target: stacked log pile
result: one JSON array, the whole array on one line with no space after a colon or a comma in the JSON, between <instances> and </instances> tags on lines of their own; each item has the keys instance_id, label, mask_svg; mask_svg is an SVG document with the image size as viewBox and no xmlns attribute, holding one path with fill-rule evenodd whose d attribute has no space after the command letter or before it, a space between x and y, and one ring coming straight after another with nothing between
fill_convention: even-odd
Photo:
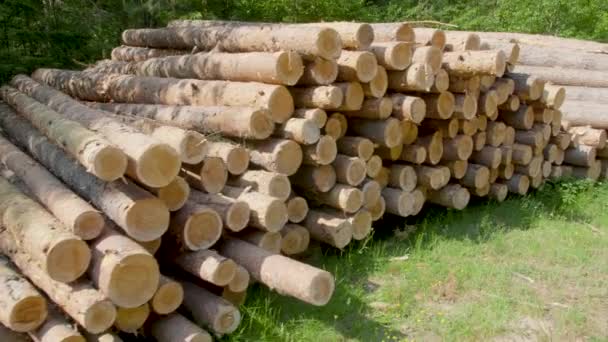
<instances>
[{"instance_id":1,"label":"stacked log pile","mask_svg":"<svg viewBox=\"0 0 608 342\"><path fill-rule=\"evenodd\" d=\"M462 210L473 195L503 201L509 193L524 195L550 177L572 174L591 176L597 171L596 148L603 148L607 137L590 128L564 127L561 110L565 88L514 66L518 61L519 44L481 39L479 34L416 28L404 23L370 24L344 23L278 24L208 21L174 21L167 28L126 30L121 37L125 45L114 49L111 60L102 61L84 71L40 69L29 76L19 75L0 89L0 171L1 252L0 275L18 279L20 290L0 308L1 325L41 340L118 338L117 334L141 333L161 341L205 340L235 331L241 319L239 309L251 281L313 305L324 306L334 293L334 278L330 273L297 260L313 241L340 248L371 236L373 222L388 214L404 217L417 215L426 204Z\"/></svg>"}]
</instances>

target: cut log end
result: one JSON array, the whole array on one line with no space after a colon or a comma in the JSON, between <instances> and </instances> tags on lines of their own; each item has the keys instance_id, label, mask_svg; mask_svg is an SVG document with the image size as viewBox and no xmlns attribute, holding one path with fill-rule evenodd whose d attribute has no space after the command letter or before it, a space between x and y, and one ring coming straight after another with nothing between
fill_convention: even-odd
<instances>
[{"instance_id":1,"label":"cut log end","mask_svg":"<svg viewBox=\"0 0 608 342\"><path fill-rule=\"evenodd\" d=\"M331 298L334 291L335 285L334 278L330 273L326 272L318 272L309 284L310 287L307 292L310 294L309 303L318 306L323 306L328 303Z\"/></svg>"},{"instance_id":2,"label":"cut log end","mask_svg":"<svg viewBox=\"0 0 608 342\"><path fill-rule=\"evenodd\" d=\"M249 162L250 158L247 149L240 147L236 147L231 150L227 155L225 160L227 170L230 174L237 175L241 174L247 170L249 166Z\"/></svg>"},{"instance_id":3,"label":"cut log end","mask_svg":"<svg viewBox=\"0 0 608 342\"><path fill-rule=\"evenodd\" d=\"M170 215L168 209L162 201L156 198L139 199L127 210L126 217L126 223L125 228L128 235L139 241L150 241L156 239L166 232L169 224Z\"/></svg>"},{"instance_id":4,"label":"cut log end","mask_svg":"<svg viewBox=\"0 0 608 342\"><path fill-rule=\"evenodd\" d=\"M286 201L287 208L288 218L290 222L297 223L302 222L305 218L307 214L309 209L308 204L305 198L296 196Z\"/></svg>"},{"instance_id":5,"label":"cut log end","mask_svg":"<svg viewBox=\"0 0 608 342\"><path fill-rule=\"evenodd\" d=\"M377 61L375 55L371 53L362 53L357 60L356 65L357 77L360 82L369 82L375 77L377 70Z\"/></svg>"},{"instance_id":6,"label":"cut log end","mask_svg":"<svg viewBox=\"0 0 608 342\"><path fill-rule=\"evenodd\" d=\"M158 314L165 315L175 311L181 304L183 300L184 294L183 288L179 282L173 281L169 281L160 285L151 302L150 303L154 312Z\"/></svg>"},{"instance_id":7,"label":"cut log end","mask_svg":"<svg viewBox=\"0 0 608 342\"><path fill-rule=\"evenodd\" d=\"M308 247L310 238L310 234L307 229L299 225L292 224L285 227L283 231L281 232L282 236L281 247L281 252L286 255L292 255L304 252Z\"/></svg>"},{"instance_id":8,"label":"cut log end","mask_svg":"<svg viewBox=\"0 0 608 342\"><path fill-rule=\"evenodd\" d=\"M183 207L187 200L189 196L190 192L190 187L186 181L181 177L176 177L170 184L165 187L158 189L157 195L160 200L163 201L169 210L170 211L174 211L178 210Z\"/></svg>"},{"instance_id":9,"label":"cut log end","mask_svg":"<svg viewBox=\"0 0 608 342\"><path fill-rule=\"evenodd\" d=\"M499 51L498 53L494 55L493 60L494 58L494 67L493 74L498 77L502 77L506 70L507 64L507 59L506 55L503 51Z\"/></svg>"},{"instance_id":10,"label":"cut log end","mask_svg":"<svg viewBox=\"0 0 608 342\"><path fill-rule=\"evenodd\" d=\"M85 240L90 240L96 238L101 232L104 226L105 222L103 216L99 212L95 211L84 211L78 215L74 221L73 228L75 234Z\"/></svg>"},{"instance_id":11,"label":"cut log end","mask_svg":"<svg viewBox=\"0 0 608 342\"><path fill-rule=\"evenodd\" d=\"M256 245L261 248L265 250L276 254L280 253L282 244L282 235L278 232L256 232L261 236Z\"/></svg>"},{"instance_id":12,"label":"cut log end","mask_svg":"<svg viewBox=\"0 0 608 342\"><path fill-rule=\"evenodd\" d=\"M135 176L143 183L148 186L157 188L166 186L176 177L180 170L181 162L179 155L174 149L167 145L163 144L157 144L145 151L136 162Z\"/></svg>"},{"instance_id":13,"label":"cut log end","mask_svg":"<svg viewBox=\"0 0 608 342\"><path fill-rule=\"evenodd\" d=\"M300 145L293 141L287 140L277 152L276 154L275 165L276 172L288 175L293 175L297 171L301 164L303 159L303 153Z\"/></svg>"},{"instance_id":14,"label":"cut log end","mask_svg":"<svg viewBox=\"0 0 608 342\"><path fill-rule=\"evenodd\" d=\"M382 160L379 156L375 155L374 155L368 159L366 164L367 172L367 176L371 177L372 178L376 177L379 173L382 167Z\"/></svg>"},{"instance_id":15,"label":"cut log end","mask_svg":"<svg viewBox=\"0 0 608 342\"><path fill-rule=\"evenodd\" d=\"M360 210L350 218L350 222L352 226L353 234L353 240L362 240L367 237L370 233L372 229L372 216L370 212L366 210Z\"/></svg>"},{"instance_id":16,"label":"cut log end","mask_svg":"<svg viewBox=\"0 0 608 342\"><path fill-rule=\"evenodd\" d=\"M399 120L393 119L389 119L386 123L385 129L384 131L385 145L390 148L395 147L403 142L403 135L402 126Z\"/></svg>"},{"instance_id":17,"label":"cut log end","mask_svg":"<svg viewBox=\"0 0 608 342\"><path fill-rule=\"evenodd\" d=\"M301 58L299 54L295 52L290 51L288 52L282 52L278 58L276 66L276 74L279 80L282 84L289 85L295 85L301 77L303 73L304 66Z\"/></svg>"},{"instance_id":18,"label":"cut log end","mask_svg":"<svg viewBox=\"0 0 608 342\"><path fill-rule=\"evenodd\" d=\"M381 196L377 202L372 206L368 208L368 209L372 216L372 220L375 221L379 220L384 214L386 209L386 203L383 197Z\"/></svg>"},{"instance_id":19,"label":"cut log end","mask_svg":"<svg viewBox=\"0 0 608 342\"><path fill-rule=\"evenodd\" d=\"M148 317L150 313L150 307L146 302L145 304L138 306L134 308L119 308L117 313L116 320L114 323L114 325L118 330L129 333L136 333L144 324Z\"/></svg>"},{"instance_id":20,"label":"cut log end","mask_svg":"<svg viewBox=\"0 0 608 342\"><path fill-rule=\"evenodd\" d=\"M351 163L346 166L347 168L345 172L346 178L347 183L351 185L355 186L361 183L365 177L367 173L367 167L366 163L362 160L357 158L358 159L353 159Z\"/></svg>"},{"instance_id":21,"label":"cut log end","mask_svg":"<svg viewBox=\"0 0 608 342\"><path fill-rule=\"evenodd\" d=\"M206 155L207 149L207 145L205 137L201 134L197 132L193 131L186 131L181 142L178 153L180 154L181 160L182 162L190 164L197 164L201 162Z\"/></svg>"},{"instance_id":22,"label":"cut log end","mask_svg":"<svg viewBox=\"0 0 608 342\"><path fill-rule=\"evenodd\" d=\"M183 241L190 250L197 250L206 249L210 247L218 241L222 232L222 221L220 215L214 210L209 208L205 208L198 211L188 218L183 228Z\"/></svg>"},{"instance_id":23,"label":"cut log end","mask_svg":"<svg viewBox=\"0 0 608 342\"><path fill-rule=\"evenodd\" d=\"M106 295L117 305L121 307L130 308L136 307L146 302L152 298L157 289L159 280L159 268L157 263L153 256L149 254L140 253L138 254L133 254L123 258L121 264L113 268L109 278L109 282Z\"/></svg>"},{"instance_id":24,"label":"cut log end","mask_svg":"<svg viewBox=\"0 0 608 342\"><path fill-rule=\"evenodd\" d=\"M357 82L351 82L347 83L341 83L342 86L343 98L342 106L340 108L344 110L359 110L363 102L365 94L361 85ZM374 61L375 63L375 56Z\"/></svg>"},{"instance_id":25,"label":"cut log end","mask_svg":"<svg viewBox=\"0 0 608 342\"><path fill-rule=\"evenodd\" d=\"M31 331L37 328L46 320L48 312L47 311L47 301L41 295L32 295L21 299L12 307L8 316L8 325L10 329L19 332L26 332Z\"/></svg>"},{"instance_id":26,"label":"cut log end","mask_svg":"<svg viewBox=\"0 0 608 342\"><path fill-rule=\"evenodd\" d=\"M336 139L330 136L324 136L320 138L315 147L317 159L317 163L321 165L328 165L334 161L338 153L337 148Z\"/></svg>"},{"instance_id":27,"label":"cut log end","mask_svg":"<svg viewBox=\"0 0 608 342\"><path fill-rule=\"evenodd\" d=\"M238 326L240 324L241 318L240 312L234 306L230 305L219 304L216 308L217 312L215 313L215 317L212 323L212 330L219 332L230 333L234 331Z\"/></svg>"},{"instance_id":28,"label":"cut log end","mask_svg":"<svg viewBox=\"0 0 608 342\"><path fill-rule=\"evenodd\" d=\"M371 25L367 24L362 24L358 26L358 27L355 33L355 38L359 45L357 49L363 50L367 50L373 42L374 38L374 31Z\"/></svg>"},{"instance_id":29,"label":"cut log end","mask_svg":"<svg viewBox=\"0 0 608 342\"><path fill-rule=\"evenodd\" d=\"M226 213L226 227L232 231L237 232L243 230L247 226L251 212L249 205L245 202L239 201L235 201L228 209Z\"/></svg>"},{"instance_id":30,"label":"cut log end","mask_svg":"<svg viewBox=\"0 0 608 342\"><path fill-rule=\"evenodd\" d=\"M127 158L123 152L123 151L116 147L112 146L105 146L96 152L91 164L92 168L91 172L100 179L108 182L116 180L123 176L127 167Z\"/></svg>"},{"instance_id":31,"label":"cut log end","mask_svg":"<svg viewBox=\"0 0 608 342\"><path fill-rule=\"evenodd\" d=\"M455 105L455 99L454 95L450 92L443 92L438 96L437 103L437 110L439 115L441 119L449 119L452 115L454 111Z\"/></svg>"},{"instance_id":32,"label":"cut log end","mask_svg":"<svg viewBox=\"0 0 608 342\"><path fill-rule=\"evenodd\" d=\"M294 111L294 102L292 97L290 93L285 86L275 88L268 101L267 110L271 117L274 122L279 123L283 123L289 119L292 115Z\"/></svg>"},{"instance_id":33,"label":"cut log end","mask_svg":"<svg viewBox=\"0 0 608 342\"><path fill-rule=\"evenodd\" d=\"M219 193L224 187L227 181L228 176L228 172L227 167L223 160L217 157L207 157L204 161L202 167L200 171L200 178L202 186L204 190L210 193Z\"/></svg>"},{"instance_id":34,"label":"cut log end","mask_svg":"<svg viewBox=\"0 0 608 342\"><path fill-rule=\"evenodd\" d=\"M92 256L89 248L85 242L78 238L67 237L51 245L46 252L46 271L52 279L62 282L70 282L75 280L81 276L87 269Z\"/></svg>"},{"instance_id":35,"label":"cut log end","mask_svg":"<svg viewBox=\"0 0 608 342\"><path fill-rule=\"evenodd\" d=\"M249 117L249 123L250 133L252 138L259 139L264 139L269 137L272 133L274 129L274 123L269 115L263 110L255 110Z\"/></svg>"},{"instance_id":36,"label":"cut log end","mask_svg":"<svg viewBox=\"0 0 608 342\"><path fill-rule=\"evenodd\" d=\"M342 45L340 36L336 30L325 28L320 30L315 43L316 49L318 56L322 57L329 60L338 58L340 56Z\"/></svg>"},{"instance_id":37,"label":"cut log end","mask_svg":"<svg viewBox=\"0 0 608 342\"><path fill-rule=\"evenodd\" d=\"M250 275L248 271L242 266L238 266L236 270L235 274L233 278L228 285L228 289L233 292L239 293L244 292L247 288L249 284L250 280Z\"/></svg>"},{"instance_id":38,"label":"cut log end","mask_svg":"<svg viewBox=\"0 0 608 342\"><path fill-rule=\"evenodd\" d=\"M84 328L89 332L95 334L101 333L105 331L112 326L115 321L117 317L117 311L115 306L108 300L104 300L97 303L89 307L84 316Z\"/></svg>"}]
</instances>

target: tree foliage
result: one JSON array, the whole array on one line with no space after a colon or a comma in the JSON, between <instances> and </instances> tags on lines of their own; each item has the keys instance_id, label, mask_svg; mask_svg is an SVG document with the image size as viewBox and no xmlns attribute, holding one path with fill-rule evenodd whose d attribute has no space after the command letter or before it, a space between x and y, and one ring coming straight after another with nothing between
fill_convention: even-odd
<instances>
[{"instance_id":1,"label":"tree foliage","mask_svg":"<svg viewBox=\"0 0 608 342\"><path fill-rule=\"evenodd\" d=\"M4 81L15 73L31 72L35 67L78 67L101 58L107 58L112 48L120 43L120 32L126 28L164 26L170 19L181 18L227 19L257 21L305 22L312 21L351 20L368 21L433 20L457 25L459 29L548 33L562 36L608 41L608 1L604 0L0 0L0 81Z\"/></svg>"}]
</instances>

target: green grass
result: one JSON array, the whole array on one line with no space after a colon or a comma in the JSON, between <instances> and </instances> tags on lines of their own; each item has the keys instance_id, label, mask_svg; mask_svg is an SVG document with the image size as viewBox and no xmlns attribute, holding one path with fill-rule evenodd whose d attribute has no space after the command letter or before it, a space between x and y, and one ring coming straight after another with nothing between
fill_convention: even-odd
<instances>
[{"instance_id":1,"label":"green grass","mask_svg":"<svg viewBox=\"0 0 608 342\"><path fill-rule=\"evenodd\" d=\"M376 223L374 238L353 244L343 252L315 245L303 259L330 271L336 276L336 291L328 306L317 308L276 294L256 285L250 291L249 298L243 309L243 321L238 332L224 339L231 341L336 341L353 340L366 341L439 340L456 341L525 338L535 340L565 340L586 339L596 341L608 341L608 201L608 184L573 181L544 185L542 189L525 197L512 196L504 203L477 201L461 212L430 207L418 218L406 221L393 219Z\"/></svg>"}]
</instances>

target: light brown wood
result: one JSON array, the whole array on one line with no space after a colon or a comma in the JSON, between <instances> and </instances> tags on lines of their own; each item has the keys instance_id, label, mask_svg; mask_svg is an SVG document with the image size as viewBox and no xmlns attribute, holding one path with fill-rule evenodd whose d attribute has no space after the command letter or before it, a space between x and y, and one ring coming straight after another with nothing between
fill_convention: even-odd
<instances>
[{"instance_id":1,"label":"light brown wood","mask_svg":"<svg viewBox=\"0 0 608 342\"><path fill-rule=\"evenodd\" d=\"M442 160L450 161L461 160L467 160L472 155L473 151L474 144L473 140L470 136L464 135L457 135L451 139L443 139L443 149Z\"/></svg>"},{"instance_id":2,"label":"light brown wood","mask_svg":"<svg viewBox=\"0 0 608 342\"><path fill-rule=\"evenodd\" d=\"M426 104L422 98L414 96L396 93L390 95L393 105L392 112L392 116L401 120L404 120L416 124L420 124L426 115Z\"/></svg>"},{"instance_id":3,"label":"light brown wood","mask_svg":"<svg viewBox=\"0 0 608 342\"><path fill-rule=\"evenodd\" d=\"M118 308L115 323L114 321L114 326L120 331L134 334L142 327L150 314L150 308L147 302L142 305L134 308Z\"/></svg>"},{"instance_id":4,"label":"light brown wood","mask_svg":"<svg viewBox=\"0 0 608 342\"><path fill-rule=\"evenodd\" d=\"M182 208L185 204L190 194L190 187L187 181L183 178L178 176L168 185L164 187L160 188L145 188L149 191L157 196L166 206L169 211L176 211Z\"/></svg>"},{"instance_id":5,"label":"light brown wood","mask_svg":"<svg viewBox=\"0 0 608 342\"><path fill-rule=\"evenodd\" d=\"M303 108L299 108L294 111L293 117L296 118L311 120L316 123L318 128L320 129L324 127L326 123L328 118L327 114L324 110L317 108L309 108L311 109Z\"/></svg>"},{"instance_id":6,"label":"light brown wood","mask_svg":"<svg viewBox=\"0 0 608 342\"><path fill-rule=\"evenodd\" d=\"M280 233L282 237L281 244L281 252L286 255L292 255L301 253L305 251L308 247L310 239L310 234L308 230L304 227L300 225L296 224L287 224L281 231Z\"/></svg>"},{"instance_id":7,"label":"light brown wood","mask_svg":"<svg viewBox=\"0 0 608 342\"><path fill-rule=\"evenodd\" d=\"M211 208L220 215L221 218L225 227L234 232L240 231L248 225L251 212L249 206L245 201L235 199L219 194L211 194L193 190L190 195L189 200L194 203L200 204L207 207Z\"/></svg>"},{"instance_id":8,"label":"light brown wood","mask_svg":"<svg viewBox=\"0 0 608 342\"><path fill-rule=\"evenodd\" d=\"M438 73L442 66L443 55L441 49L434 46L417 46L413 52L412 59L412 63L416 63L423 64L427 66L427 70L425 70L435 76Z\"/></svg>"},{"instance_id":9,"label":"light brown wood","mask_svg":"<svg viewBox=\"0 0 608 342\"><path fill-rule=\"evenodd\" d=\"M376 74L370 82L361 84L365 96L370 97L381 98L386 94L388 87L388 75L385 68L378 65Z\"/></svg>"},{"instance_id":10,"label":"light brown wood","mask_svg":"<svg viewBox=\"0 0 608 342\"><path fill-rule=\"evenodd\" d=\"M470 199L470 194L468 190L457 184L450 184L437 191L429 191L427 197L429 202L443 206L460 210L464 209L467 205Z\"/></svg>"},{"instance_id":11,"label":"light brown wood","mask_svg":"<svg viewBox=\"0 0 608 342\"><path fill-rule=\"evenodd\" d=\"M248 143L250 158L250 162L267 170L288 175L293 175L301 165L303 157L302 148L295 142L291 140L281 139L270 139L263 141L252 141Z\"/></svg>"},{"instance_id":12,"label":"light brown wood","mask_svg":"<svg viewBox=\"0 0 608 342\"><path fill-rule=\"evenodd\" d=\"M317 143L312 145L302 146L302 151L303 157L302 164L307 165L319 166L320 165L328 165L332 163L335 159L338 152L337 144L336 139L329 135L321 136L321 137Z\"/></svg>"},{"instance_id":13,"label":"light brown wood","mask_svg":"<svg viewBox=\"0 0 608 342\"><path fill-rule=\"evenodd\" d=\"M315 57L308 61L304 61L304 67L302 76L298 79L298 85L310 86L315 85L328 85L332 83L337 79L338 73L338 65L335 59L330 60L319 57Z\"/></svg>"},{"instance_id":14,"label":"light brown wood","mask_svg":"<svg viewBox=\"0 0 608 342\"><path fill-rule=\"evenodd\" d=\"M370 24L374 31L374 42L378 42L401 41L414 43L415 39L415 34L414 30L409 23L405 22L397 22L393 23L374 23Z\"/></svg>"},{"instance_id":15,"label":"light brown wood","mask_svg":"<svg viewBox=\"0 0 608 342\"><path fill-rule=\"evenodd\" d=\"M223 227L222 217L212 208L189 200L180 210L176 212L171 221L169 229L165 241L170 243L174 249L195 251L209 248L218 241L222 233Z\"/></svg>"},{"instance_id":16,"label":"light brown wood","mask_svg":"<svg viewBox=\"0 0 608 342\"><path fill-rule=\"evenodd\" d=\"M343 211L347 213L355 213L363 206L363 192L357 188L348 185L336 184L331 190L325 193L318 193L315 197L320 203Z\"/></svg>"},{"instance_id":17,"label":"light brown wood","mask_svg":"<svg viewBox=\"0 0 608 342\"><path fill-rule=\"evenodd\" d=\"M157 290L149 304L152 310L156 313L162 315L166 315L175 311L181 304L183 300L183 288L180 283L162 274L159 279L159 284Z\"/></svg>"},{"instance_id":18,"label":"light brown wood","mask_svg":"<svg viewBox=\"0 0 608 342\"><path fill-rule=\"evenodd\" d=\"M181 254L175 259L175 263L182 269L193 275L218 286L226 286L232 279L236 272L236 263L232 260L222 256L213 250L200 250L195 252L189 252Z\"/></svg>"},{"instance_id":19,"label":"light brown wood","mask_svg":"<svg viewBox=\"0 0 608 342\"><path fill-rule=\"evenodd\" d=\"M246 230L238 234L238 238L272 253L277 254L281 252L282 240L282 235L278 232L264 232L256 230Z\"/></svg>"},{"instance_id":20,"label":"light brown wood","mask_svg":"<svg viewBox=\"0 0 608 342\"><path fill-rule=\"evenodd\" d=\"M402 131L400 121L394 118L389 118L384 120L351 119L349 122L349 129L354 133L367 138L371 140L375 143L389 147L394 147L402 143Z\"/></svg>"},{"instance_id":21,"label":"light brown wood","mask_svg":"<svg viewBox=\"0 0 608 342\"><path fill-rule=\"evenodd\" d=\"M354 157L358 157L366 161L374 154L374 145L372 141L368 139L363 137L353 136L345 136L337 141L337 148L339 153L350 156Z\"/></svg>"},{"instance_id":22,"label":"light brown wood","mask_svg":"<svg viewBox=\"0 0 608 342\"><path fill-rule=\"evenodd\" d=\"M313 166L303 165L294 176L290 178L292 185L309 190L312 190L322 192L327 192L335 185L337 176L334 167L330 165L318 166Z\"/></svg>"},{"instance_id":23,"label":"light brown wood","mask_svg":"<svg viewBox=\"0 0 608 342\"><path fill-rule=\"evenodd\" d=\"M34 341L41 342L85 342L84 338L78 331L74 325L66 319L63 316L56 308L50 314L48 319L36 330L28 333L29 337Z\"/></svg>"},{"instance_id":24,"label":"light brown wood","mask_svg":"<svg viewBox=\"0 0 608 342\"><path fill-rule=\"evenodd\" d=\"M207 157L220 158L224 163L228 172L233 175L239 175L246 171L249 165L250 158L246 148L238 144L227 141L219 141L215 142L208 142Z\"/></svg>"},{"instance_id":25,"label":"light brown wood","mask_svg":"<svg viewBox=\"0 0 608 342\"><path fill-rule=\"evenodd\" d=\"M443 56L443 68L447 70L450 75L462 77L468 77L481 74L490 75L500 77L504 74L506 67L506 55L501 50L490 50L488 51L475 51L453 52L446 52Z\"/></svg>"},{"instance_id":26,"label":"light brown wood","mask_svg":"<svg viewBox=\"0 0 608 342\"><path fill-rule=\"evenodd\" d=\"M338 74L337 81L354 82L363 82L363 83L371 81L376 74L378 64L375 56L373 53L366 51L353 51L343 50L337 59L338 67Z\"/></svg>"},{"instance_id":27,"label":"light brown wood","mask_svg":"<svg viewBox=\"0 0 608 342\"><path fill-rule=\"evenodd\" d=\"M311 237L314 239L341 249L348 245L352 239L353 235L353 228L351 224L342 213L338 215L333 211L328 211L320 209L311 209L307 217L302 224L309 232Z\"/></svg>"},{"instance_id":28,"label":"light brown wood","mask_svg":"<svg viewBox=\"0 0 608 342\"><path fill-rule=\"evenodd\" d=\"M181 282L184 289L184 301L183 305L186 311L190 313L198 325L204 326L214 333L221 334L226 334L235 331L239 325L241 320L241 315L238 309L229 302L201 287L189 282Z\"/></svg>"},{"instance_id":29,"label":"light brown wood","mask_svg":"<svg viewBox=\"0 0 608 342\"><path fill-rule=\"evenodd\" d=\"M355 157L351 157L343 155L338 154L335 160L332 164L335 170L336 174L336 178L338 182L355 186L359 185L364 179L367 173L367 167L365 161L359 158Z\"/></svg>"},{"instance_id":30,"label":"light brown wood","mask_svg":"<svg viewBox=\"0 0 608 342\"><path fill-rule=\"evenodd\" d=\"M579 143L582 144L596 147L598 149L603 149L606 145L607 135L605 130L601 129L595 129L588 126L579 126L575 127L568 128L568 133L572 134L572 138L578 140Z\"/></svg>"},{"instance_id":31,"label":"light brown wood","mask_svg":"<svg viewBox=\"0 0 608 342\"><path fill-rule=\"evenodd\" d=\"M421 63L412 63L408 68L402 71L388 71L388 88L397 92L406 92L417 91L428 92L434 83L434 77L432 73L426 71L431 67Z\"/></svg>"},{"instance_id":32,"label":"light brown wood","mask_svg":"<svg viewBox=\"0 0 608 342\"><path fill-rule=\"evenodd\" d=\"M309 209L308 203L305 197L296 196L292 194L286 203L288 215L289 222L298 223L304 220L304 219L308 213Z\"/></svg>"},{"instance_id":33,"label":"light brown wood","mask_svg":"<svg viewBox=\"0 0 608 342\"><path fill-rule=\"evenodd\" d=\"M209 156L204 159L202 163L195 165L184 165L180 174L191 186L197 189L211 193L219 193L224 187L228 178L228 174L227 167L222 158Z\"/></svg>"},{"instance_id":34,"label":"light brown wood","mask_svg":"<svg viewBox=\"0 0 608 342\"><path fill-rule=\"evenodd\" d=\"M234 199L247 203L250 208L250 218L249 225L262 230L272 232L278 232L288 220L287 209L283 201L279 199L254 191L250 191L246 188L240 188L228 186L224 188L223 194Z\"/></svg>"},{"instance_id":35,"label":"light brown wood","mask_svg":"<svg viewBox=\"0 0 608 342\"><path fill-rule=\"evenodd\" d=\"M426 118L439 119L447 119L451 118L455 108L455 98L453 94L449 92L444 92L439 94L421 94L421 98L425 101L426 105Z\"/></svg>"},{"instance_id":36,"label":"light brown wood","mask_svg":"<svg viewBox=\"0 0 608 342\"><path fill-rule=\"evenodd\" d=\"M460 182L464 185L470 188L481 188L485 186L491 182L489 182L490 174L490 170L486 166L477 164L469 163L465 173Z\"/></svg>"},{"instance_id":37,"label":"light brown wood","mask_svg":"<svg viewBox=\"0 0 608 342\"><path fill-rule=\"evenodd\" d=\"M291 192L291 184L287 176L279 173L260 170L247 170L239 176L231 177L228 181L228 185L245 188L245 187L249 187L253 190L282 200L287 200Z\"/></svg>"},{"instance_id":38,"label":"light brown wood","mask_svg":"<svg viewBox=\"0 0 608 342\"><path fill-rule=\"evenodd\" d=\"M565 150L565 156L564 161L568 164L579 166L592 166L596 159L597 151L596 147L585 145L580 145L576 147L570 147Z\"/></svg>"},{"instance_id":39,"label":"light brown wood","mask_svg":"<svg viewBox=\"0 0 608 342\"><path fill-rule=\"evenodd\" d=\"M398 41L386 41L388 42L378 41L371 44L370 51L375 54L378 64L389 70L403 70L409 66L412 62L413 48L412 44Z\"/></svg>"},{"instance_id":40,"label":"light brown wood","mask_svg":"<svg viewBox=\"0 0 608 342\"><path fill-rule=\"evenodd\" d=\"M151 326L151 334L158 342L212 342L212 338L210 334L187 319L183 316L177 313L172 313L153 322Z\"/></svg>"}]
</instances>

